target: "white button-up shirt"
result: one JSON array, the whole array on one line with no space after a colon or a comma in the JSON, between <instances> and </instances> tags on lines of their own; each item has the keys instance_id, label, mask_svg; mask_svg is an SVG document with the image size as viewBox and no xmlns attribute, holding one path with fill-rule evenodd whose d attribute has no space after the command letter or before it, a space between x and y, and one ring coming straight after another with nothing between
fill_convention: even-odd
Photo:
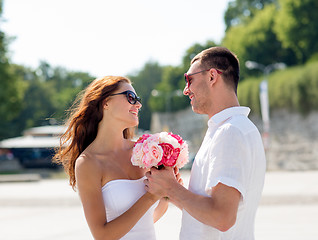
<instances>
[{"instance_id":1,"label":"white button-up shirt","mask_svg":"<svg viewBox=\"0 0 318 240\"><path fill-rule=\"evenodd\" d=\"M205 196L211 196L212 188L219 183L235 188L241 193L241 199L238 210L236 224L226 232L222 232L210 226L204 224L193 218L190 214L183 210L182 225L180 236L180 240L197 240L201 239L212 240L254 240L254 221L257 208L260 200L263 187L266 168L266 162L264 150L261 137L257 128L247 117L250 111L248 107L233 107L224 110L213 116L208 122L208 129L201 146L195 158L192 168L189 186L189 190L194 193Z\"/></svg>"}]
</instances>

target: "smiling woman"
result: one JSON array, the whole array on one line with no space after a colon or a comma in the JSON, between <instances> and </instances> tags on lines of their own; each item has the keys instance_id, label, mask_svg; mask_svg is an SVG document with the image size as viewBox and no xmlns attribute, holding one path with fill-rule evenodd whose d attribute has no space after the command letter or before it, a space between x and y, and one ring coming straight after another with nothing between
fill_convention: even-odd
<instances>
[{"instance_id":1,"label":"smiling woman","mask_svg":"<svg viewBox=\"0 0 318 240\"><path fill-rule=\"evenodd\" d=\"M60 148L58 153L55 157L56 161L62 163L70 177L70 183L74 189L76 185L75 172L75 163L80 154L96 139L99 130L99 126L102 122L102 120L108 118L105 114L105 109L108 109L109 105L108 103L111 96L116 95L116 91L125 83L130 85L131 83L129 79L122 77L113 77L109 76L109 77L100 78L93 81L76 101L75 103L75 107L71 109L72 115L68 120L66 132L62 135ZM133 135L133 131L127 127L122 129L124 137L130 139Z\"/></svg>"},{"instance_id":2,"label":"smiling woman","mask_svg":"<svg viewBox=\"0 0 318 240\"><path fill-rule=\"evenodd\" d=\"M132 140L133 130L139 123L138 112L142 106L138 97L128 78L116 76L109 76L96 79L86 88L71 110L72 114L68 120L66 132L62 135L59 149L55 156L55 161L63 165L70 178L70 184L73 188L78 190L85 214L86 220L94 239L105 239L105 235L110 239L146 239L155 240L154 222L162 216L168 207L168 202L163 199L159 204L155 204L159 198L146 192L143 181L146 170L132 165L130 161L134 144Z\"/></svg>"}]
</instances>

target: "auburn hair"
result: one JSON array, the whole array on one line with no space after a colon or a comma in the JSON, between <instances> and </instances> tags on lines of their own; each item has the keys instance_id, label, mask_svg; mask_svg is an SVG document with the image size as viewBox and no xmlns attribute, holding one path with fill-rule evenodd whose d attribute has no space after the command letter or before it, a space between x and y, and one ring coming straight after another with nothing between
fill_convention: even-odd
<instances>
[{"instance_id":1,"label":"auburn hair","mask_svg":"<svg viewBox=\"0 0 318 240\"><path fill-rule=\"evenodd\" d=\"M121 83L127 83L131 84L131 81L127 78L119 76L104 76L106 77L96 79L84 90L80 93L69 111L69 117L66 123L67 129L60 139L60 145L56 152L55 156L53 157L53 161L63 165L65 171L69 176L69 182L73 189L76 190L75 166L76 160L85 149L93 142L97 135L98 130L98 126L103 117L103 105L105 101L112 93L118 89ZM129 139L133 137L134 129L126 128L123 133L124 138Z\"/></svg>"}]
</instances>

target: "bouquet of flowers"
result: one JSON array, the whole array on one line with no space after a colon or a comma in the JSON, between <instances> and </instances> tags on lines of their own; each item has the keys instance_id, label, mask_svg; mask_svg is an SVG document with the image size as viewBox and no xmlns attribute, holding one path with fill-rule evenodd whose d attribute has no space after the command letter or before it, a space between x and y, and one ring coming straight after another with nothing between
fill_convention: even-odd
<instances>
[{"instance_id":1,"label":"bouquet of flowers","mask_svg":"<svg viewBox=\"0 0 318 240\"><path fill-rule=\"evenodd\" d=\"M188 161L188 144L178 135L172 133L162 132L161 133L151 134L145 134L140 137L135 144L132 155L131 161L133 165L138 166L142 168L160 167L165 166L182 168Z\"/></svg>"}]
</instances>

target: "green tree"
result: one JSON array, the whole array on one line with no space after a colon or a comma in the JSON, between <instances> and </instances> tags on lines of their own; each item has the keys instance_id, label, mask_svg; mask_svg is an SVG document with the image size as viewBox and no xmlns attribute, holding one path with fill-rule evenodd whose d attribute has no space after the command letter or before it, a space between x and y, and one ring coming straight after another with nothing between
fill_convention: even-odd
<instances>
[{"instance_id":1,"label":"green tree","mask_svg":"<svg viewBox=\"0 0 318 240\"><path fill-rule=\"evenodd\" d=\"M277 15L276 5L272 4L266 6L263 10L259 11L250 21L240 25L231 27L227 32L222 42L223 45L227 47L237 55L240 61L241 73L241 78L243 79L251 73L251 72L246 69L245 64L247 60L255 61L265 65L271 64L275 62L283 62L288 65L292 65L296 63L295 56L291 49L284 49L276 34L273 29L275 16Z\"/></svg>"},{"instance_id":2,"label":"green tree","mask_svg":"<svg viewBox=\"0 0 318 240\"><path fill-rule=\"evenodd\" d=\"M305 115L313 111L318 111L318 61L315 62L307 63L303 65L294 66L280 71L276 71L268 75L268 85L269 103L271 111L281 109L287 110L291 112L297 112ZM260 82L263 80L263 77L253 77L245 79L242 83L239 84L238 91L238 95L240 103L251 108L253 114L260 114L259 87Z\"/></svg>"},{"instance_id":3,"label":"green tree","mask_svg":"<svg viewBox=\"0 0 318 240\"><path fill-rule=\"evenodd\" d=\"M230 27L242 24L243 23L254 17L254 16L258 11L262 9L267 5L273 3L277 3L277 0L233 0L228 3L228 7L226 11L224 17L224 19L226 26L227 31Z\"/></svg>"},{"instance_id":4,"label":"green tree","mask_svg":"<svg viewBox=\"0 0 318 240\"><path fill-rule=\"evenodd\" d=\"M218 45L213 41L208 40L205 44L201 44L197 43L194 44L186 50L185 54L182 59L182 63L181 67L182 67L184 72L187 72L188 68L189 70L191 60L199 53L205 49ZM182 77L183 79L183 76Z\"/></svg>"},{"instance_id":5,"label":"green tree","mask_svg":"<svg viewBox=\"0 0 318 240\"><path fill-rule=\"evenodd\" d=\"M212 47L216 45L213 41L208 41L204 44L200 44L196 43L187 49L182 59L182 62L180 66L167 66L163 68L162 80L156 85L155 90L157 91L157 95L150 98L149 103L151 111L158 112L166 112L177 111L185 108L189 106L189 101L187 97L183 96L182 92L185 86L184 73L189 69L191 61L193 57L204 49Z\"/></svg>"},{"instance_id":6,"label":"green tree","mask_svg":"<svg viewBox=\"0 0 318 240\"><path fill-rule=\"evenodd\" d=\"M49 119L55 111L56 109L53 102L53 97L55 93L55 89L51 85L46 82L41 80L41 76L35 71L20 65L12 65L12 68L15 75L22 79L25 86L25 91L23 99L20 110L16 117L12 119L12 120L8 126L11 132L10 137L20 135L22 131L28 128L48 124Z\"/></svg>"},{"instance_id":7,"label":"green tree","mask_svg":"<svg viewBox=\"0 0 318 240\"><path fill-rule=\"evenodd\" d=\"M35 71L36 75L31 82L29 86L28 93L32 95L36 93L36 91L42 91L45 95L43 100L38 96L33 98L35 101L39 101L46 102L46 107L44 111L39 104L35 110L34 114L39 114L40 119L36 117L33 119L39 119L43 124L42 118L46 113L46 118L52 118L56 119L60 123L65 120L67 111L73 103L78 93L85 89L88 84L94 79L90 74L83 72L78 72L70 71L64 68L59 66L53 67L48 63L44 61L41 61L38 68Z\"/></svg>"},{"instance_id":8,"label":"green tree","mask_svg":"<svg viewBox=\"0 0 318 240\"><path fill-rule=\"evenodd\" d=\"M162 81L156 85L154 93L149 100L149 104L151 111L156 112L169 112L179 110L184 108L188 106L188 102L187 98L183 96L182 91L184 87L183 72L184 74L183 67L165 66L163 72Z\"/></svg>"},{"instance_id":9,"label":"green tree","mask_svg":"<svg viewBox=\"0 0 318 240\"><path fill-rule=\"evenodd\" d=\"M13 73L18 79L22 79L25 90L23 100L20 105L20 110L15 117L12 118L10 122L2 123L7 132L6 137L11 137L20 135L26 128L50 124L61 123L65 120L66 115L65 113L71 105L79 92L85 88L94 78L87 73L83 72L75 72L69 71L61 67L52 67L46 62L41 61L37 69L34 70L20 65L10 65Z\"/></svg>"},{"instance_id":10,"label":"green tree","mask_svg":"<svg viewBox=\"0 0 318 240\"><path fill-rule=\"evenodd\" d=\"M274 28L279 40L280 40L285 48L292 48L296 53L297 58L299 63L303 63L307 60L314 54L318 52L318 13L317 15L318 7L318 0L279 0L280 5L280 9L277 15Z\"/></svg>"},{"instance_id":11,"label":"green tree","mask_svg":"<svg viewBox=\"0 0 318 240\"><path fill-rule=\"evenodd\" d=\"M21 79L14 75L7 56L7 46L9 41L4 32L0 30L0 103L0 140L12 134L8 130L8 126L12 120L18 113L20 109L23 96L24 88ZM2 5L4 1L0 0L0 23L3 21L2 16Z\"/></svg>"},{"instance_id":12,"label":"green tree","mask_svg":"<svg viewBox=\"0 0 318 240\"><path fill-rule=\"evenodd\" d=\"M52 117L56 118L59 122L63 119L65 119L67 110L70 108L79 92L86 88L90 82L96 78L85 72L78 72L70 71L64 68L60 67L56 67L52 69L50 78L46 83L54 88L56 93L53 96L53 102L56 110Z\"/></svg>"},{"instance_id":13,"label":"green tree","mask_svg":"<svg viewBox=\"0 0 318 240\"><path fill-rule=\"evenodd\" d=\"M150 130L151 115L151 111L148 104L149 99L151 96L151 91L155 88L156 84L160 82L162 78L163 71L163 67L156 62L147 62L141 70L137 74L129 76L137 93L142 99L142 106L139 117L140 121L139 122L139 128L146 130Z\"/></svg>"}]
</instances>

